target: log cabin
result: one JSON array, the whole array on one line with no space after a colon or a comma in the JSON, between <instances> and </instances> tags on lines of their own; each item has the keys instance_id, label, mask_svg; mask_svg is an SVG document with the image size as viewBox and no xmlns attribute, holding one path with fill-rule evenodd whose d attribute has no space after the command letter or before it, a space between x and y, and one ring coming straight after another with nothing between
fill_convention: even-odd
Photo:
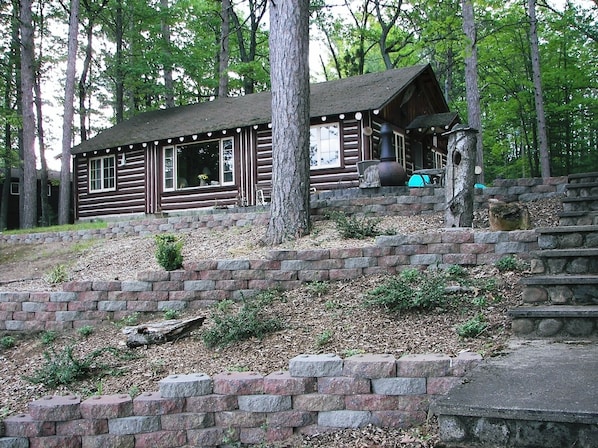
<instances>
[{"instance_id":1,"label":"log cabin","mask_svg":"<svg viewBox=\"0 0 598 448\"><path fill-rule=\"evenodd\" d=\"M72 148L74 184L75 220L84 220L126 215L167 214L211 207L251 206L259 203L262 196L271 189L272 145L271 112L271 92L263 92L243 96L220 98L200 103L142 113L103 131ZM392 126L397 160L409 174L415 169L442 168L446 159L446 139L442 134L459 121L458 114L450 111L434 73L429 65L421 65L312 84L310 90L310 184L319 191L359 186L357 162L377 159L380 126L386 122Z\"/></svg>"}]
</instances>

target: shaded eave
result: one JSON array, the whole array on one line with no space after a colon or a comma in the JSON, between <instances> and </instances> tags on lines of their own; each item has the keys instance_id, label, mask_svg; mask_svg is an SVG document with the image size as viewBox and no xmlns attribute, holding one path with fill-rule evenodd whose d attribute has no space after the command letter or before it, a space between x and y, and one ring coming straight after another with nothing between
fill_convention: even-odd
<instances>
[{"instance_id":1,"label":"shaded eave","mask_svg":"<svg viewBox=\"0 0 598 448\"><path fill-rule=\"evenodd\" d=\"M446 113L441 113L426 115L422 115L415 118L406 128L407 131L415 131L422 134L441 133L445 132L450 129L459 122L459 117L457 112L444 112Z\"/></svg>"},{"instance_id":2,"label":"shaded eave","mask_svg":"<svg viewBox=\"0 0 598 448\"><path fill-rule=\"evenodd\" d=\"M271 92L264 92L237 97L230 97L179 107L145 112L101 132L94 137L72 148L71 153L76 154L118 147L124 148L150 142L155 142L218 131L267 124L271 122ZM434 78L430 65L421 65L313 84L310 87L310 114L311 118L361 111L373 111L382 109L425 71Z\"/></svg>"}]
</instances>

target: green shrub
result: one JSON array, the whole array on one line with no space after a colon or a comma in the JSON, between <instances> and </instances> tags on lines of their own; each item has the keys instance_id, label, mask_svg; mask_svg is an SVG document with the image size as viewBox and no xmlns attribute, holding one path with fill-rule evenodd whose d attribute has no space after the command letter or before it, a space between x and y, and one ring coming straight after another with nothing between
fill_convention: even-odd
<instances>
[{"instance_id":1,"label":"green shrub","mask_svg":"<svg viewBox=\"0 0 598 448\"><path fill-rule=\"evenodd\" d=\"M495 265L500 272L515 271L520 271L524 269L524 264L515 256L510 255L502 258L496 261Z\"/></svg>"},{"instance_id":2,"label":"green shrub","mask_svg":"<svg viewBox=\"0 0 598 448\"><path fill-rule=\"evenodd\" d=\"M106 371L107 367L100 361L100 357L107 353L111 354L121 359L125 358L117 348L109 347L97 349L83 357L79 358L74 355L72 346L67 346L60 353L53 350L44 352L44 356L45 362L41 367L34 371L32 375L23 377L32 384L41 384L49 388L72 384L76 381L87 378L95 374L100 374Z\"/></svg>"},{"instance_id":3,"label":"green shrub","mask_svg":"<svg viewBox=\"0 0 598 448\"><path fill-rule=\"evenodd\" d=\"M406 310L425 309L430 309L445 306L448 299L445 289L446 282L444 274L441 272L432 271L422 272L415 269L407 269L397 275L390 278L384 283L370 291L366 292L366 304L372 306L381 306L393 312L397 312Z\"/></svg>"},{"instance_id":4,"label":"green shrub","mask_svg":"<svg viewBox=\"0 0 598 448\"><path fill-rule=\"evenodd\" d=\"M308 283L305 287L308 294L313 297L320 297L328 293L330 286L328 282L320 281L314 281Z\"/></svg>"},{"instance_id":5,"label":"green shrub","mask_svg":"<svg viewBox=\"0 0 598 448\"><path fill-rule=\"evenodd\" d=\"M168 309L164 311L164 318L168 320L177 319L179 319L181 314L179 310L172 309Z\"/></svg>"},{"instance_id":6,"label":"green shrub","mask_svg":"<svg viewBox=\"0 0 598 448\"><path fill-rule=\"evenodd\" d=\"M156 247L155 256L159 265L168 271L176 270L181 268L183 264L183 260L182 251L183 241L174 235L169 234L155 235Z\"/></svg>"},{"instance_id":7,"label":"green shrub","mask_svg":"<svg viewBox=\"0 0 598 448\"><path fill-rule=\"evenodd\" d=\"M81 327L77 330L77 331L80 336L86 338L90 336L94 331L94 327L90 325L86 325Z\"/></svg>"},{"instance_id":8,"label":"green shrub","mask_svg":"<svg viewBox=\"0 0 598 448\"><path fill-rule=\"evenodd\" d=\"M67 281L69 277L68 274L67 269L65 265L59 264L54 267L50 272L45 275L44 280L50 284L54 285L57 284L62 283Z\"/></svg>"},{"instance_id":9,"label":"green shrub","mask_svg":"<svg viewBox=\"0 0 598 448\"><path fill-rule=\"evenodd\" d=\"M460 337L467 338L474 338L478 336L485 331L488 326L486 322L483 314L479 314L470 319L456 328L457 333Z\"/></svg>"},{"instance_id":10,"label":"green shrub","mask_svg":"<svg viewBox=\"0 0 598 448\"><path fill-rule=\"evenodd\" d=\"M1 338L0 339L0 347L4 348L5 349L9 349L15 346L16 342L15 338L12 336L5 336Z\"/></svg>"},{"instance_id":11,"label":"green shrub","mask_svg":"<svg viewBox=\"0 0 598 448\"><path fill-rule=\"evenodd\" d=\"M53 330L48 330L41 333L40 338L43 345L50 345L54 343L58 336L57 332Z\"/></svg>"},{"instance_id":12,"label":"green shrub","mask_svg":"<svg viewBox=\"0 0 598 448\"><path fill-rule=\"evenodd\" d=\"M369 218L352 216L348 216L342 212L334 211L326 213L326 217L334 221L337 229L343 238L348 239L364 239L370 237L377 236L382 233L378 227L381 221L379 218Z\"/></svg>"},{"instance_id":13,"label":"green shrub","mask_svg":"<svg viewBox=\"0 0 598 448\"><path fill-rule=\"evenodd\" d=\"M334 333L330 330L326 330L316 336L316 343L318 347L321 347L331 342L334 335Z\"/></svg>"},{"instance_id":14,"label":"green shrub","mask_svg":"<svg viewBox=\"0 0 598 448\"><path fill-rule=\"evenodd\" d=\"M261 338L269 333L277 331L283 328L283 324L279 319L266 317L264 311L264 307L272 301L271 296L266 295L264 296L259 295L252 299L243 299L243 303L236 313L233 312L232 307L228 306L223 309L216 307L211 314L211 318L214 323L213 327L205 331L202 335L202 339L205 345L210 348L226 346L236 342L254 337Z\"/></svg>"}]
</instances>

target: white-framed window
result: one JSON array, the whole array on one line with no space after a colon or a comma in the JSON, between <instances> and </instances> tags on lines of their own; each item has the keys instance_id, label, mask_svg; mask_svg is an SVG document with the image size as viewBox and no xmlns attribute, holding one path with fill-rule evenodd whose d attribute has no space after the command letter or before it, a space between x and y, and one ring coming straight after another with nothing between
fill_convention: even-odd
<instances>
[{"instance_id":1,"label":"white-framed window","mask_svg":"<svg viewBox=\"0 0 598 448\"><path fill-rule=\"evenodd\" d=\"M439 151L434 148L432 150L434 158L434 168L437 169L444 168L446 165L446 155Z\"/></svg>"},{"instance_id":2,"label":"white-framed window","mask_svg":"<svg viewBox=\"0 0 598 448\"><path fill-rule=\"evenodd\" d=\"M19 196L20 194L20 184L17 182L11 182L10 185L10 194L15 196Z\"/></svg>"},{"instance_id":3,"label":"white-framed window","mask_svg":"<svg viewBox=\"0 0 598 448\"><path fill-rule=\"evenodd\" d=\"M111 191L116 189L116 182L115 159L114 154L109 156L99 157L90 159L89 164L89 191L92 192Z\"/></svg>"},{"instance_id":4,"label":"white-framed window","mask_svg":"<svg viewBox=\"0 0 598 448\"><path fill-rule=\"evenodd\" d=\"M394 137L394 145L396 153L396 161L404 168L408 168L406 167L405 146L405 136L397 131L393 131Z\"/></svg>"},{"instance_id":5,"label":"white-framed window","mask_svg":"<svg viewBox=\"0 0 598 448\"><path fill-rule=\"evenodd\" d=\"M337 123L326 124L311 126L310 131L310 168L314 169L340 167L341 163L340 148L340 135L338 122Z\"/></svg>"},{"instance_id":6,"label":"white-framed window","mask_svg":"<svg viewBox=\"0 0 598 448\"><path fill-rule=\"evenodd\" d=\"M220 139L210 140L174 146L165 147L163 151L163 187L165 191L170 191L187 188L208 186L231 185L235 183L234 143L232 137Z\"/></svg>"}]
</instances>

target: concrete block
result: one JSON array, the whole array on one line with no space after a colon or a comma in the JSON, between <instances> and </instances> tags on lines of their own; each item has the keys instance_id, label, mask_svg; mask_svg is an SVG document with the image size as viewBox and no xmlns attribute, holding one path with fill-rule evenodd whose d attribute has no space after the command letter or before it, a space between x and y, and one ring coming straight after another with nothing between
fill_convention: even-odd
<instances>
[{"instance_id":1,"label":"concrete block","mask_svg":"<svg viewBox=\"0 0 598 448\"><path fill-rule=\"evenodd\" d=\"M135 448L135 435L124 435L102 434L104 435L90 436L85 436L81 438L81 448L109 448L113 447L124 448Z\"/></svg>"},{"instance_id":2,"label":"concrete block","mask_svg":"<svg viewBox=\"0 0 598 448\"><path fill-rule=\"evenodd\" d=\"M189 280L184 282L184 291L210 291L214 289L215 285L215 281L211 280Z\"/></svg>"},{"instance_id":3,"label":"concrete block","mask_svg":"<svg viewBox=\"0 0 598 448\"><path fill-rule=\"evenodd\" d=\"M53 302L69 302L76 301L77 299L77 293L75 292L51 292L50 295L50 301Z\"/></svg>"},{"instance_id":4,"label":"concrete block","mask_svg":"<svg viewBox=\"0 0 598 448\"><path fill-rule=\"evenodd\" d=\"M439 429L440 439L444 442L459 442L463 441L467 437L467 433L466 426L462 423L458 417L452 416L439 415L438 418Z\"/></svg>"},{"instance_id":5,"label":"concrete block","mask_svg":"<svg viewBox=\"0 0 598 448\"><path fill-rule=\"evenodd\" d=\"M133 403L131 397L126 394L121 394L117 395L109 395L93 396L82 402L80 407L82 417L88 419L95 419L102 418L109 419L123 417L127 417L133 415Z\"/></svg>"},{"instance_id":6,"label":"concrete block","mask_svg":"<svg viewBox=\"0 0 598 448\"><path fill-rule=\"evenodd\" d=\"M372 411L371 422L374 425L379 427L394 428L407 428L424 424L426 421L427 413L424 411L413 411L411 412L387 410L389 411Z\"/></svg>"},{"instance_id":7,"label":"concrete block","mask_svg":"<svg viewBox=\"0 0 598 448\"><path fill-rule=\"evenodd\" d=\"M325 411L340 410L344 409L344 397L339 395L326 395L315 393L313 394L308 394L295 396L293 400L293 408L297 410L308 411Z\"/></svg>"},{"instance_id":8,"label":"concrete block","mask_svg":"<svg viewBox=\"0 0 598 448\"><path fill-rule=\"evenodd\" d=\"M160 420L160 416L133 416L131 417L127 417L111 419L108 422L109 430L110 434L119 435L132 435L149 432L155 432L161 430Z\"/></svg>"},{"instance_id":9,"label":"concrete block","mask_svg":"<svg viewBox=\"0 0 598 448\"><path fill-rule=\"evenodd\" d=\"M272 413L267 416L267 427L302 427L315 424L317 420L317 413L308 411L291 410L287 411Z\"/></svg>"},{"instance_id":10,"label":"concrete block","mask_svg":"<svg viewBox=\"0 0 598 448\"><path fill-rule=\"evenodd\" d=\"M289 411L292 407L292 403L291 396L285 395L239 395L238 400L239 410L251 412L265 412L269 413L274 412Z\"/></svg>"},{"instance_id":11,"label":"concrete block","mask_svg":"<svg viewBox=\"0 0 598 448\"><path fill-rule=\"evenodd\" d=\"M4 420L4 433L0 433L0 440L2 440L2 436L14 438L18 438L22 437L26 438L33 437L42 437L56 435L55 422L50 422L35 420L28 414L17 414L17 415L6 417Z\"/></svg>"},{"instance_id":12,"label":"concrete block","mask_svg":"<svg viewBox=\"0 0 598 448\"><path fill-rule=\"evenodd\" d=\"M214 427L198 430L187 430L187 444L194 447L214 447L222 445L225 439L227 443L232 444L239 441L239 429L231 427L226 428L224 427Z\"/></svg>"},{"instance_id":13,"label":"concrete block","mask_svg":"<svg viewBox=\"0 0 598 448\"><path fill-rule=\"evenodd\" d=\"M263 393L264 382L264 378L262 375L255 372L224 372L214 376L214 394L231 395L253 395Z\"/></svg>"},{"instance_id":14,"label":"concrete block","mask_svg":"<svg viewBox=\"0 0 598 448\"><path fill-rule=\"evenodd\" d=\"M81 417L80 407L81 401L79 397L72 395L65 396L47 396L29 403L29 413L34 420L47 421L65 421L82 418Z\"/></svg>"},{"instance_id":15,"label":"concrete block","mask_svg":"<svg viewBox=\"0 0 598 448\"><path fill-rule=\"evenodd\" d=\"M56 435L70 435L83 436L96 435L108 433L108 423L107 419L78 419L62 422L56 422Z\"/></svg>"},{"instance_id":16,"label":"concrete block","mask_svg":"<svg viewBox=\"0 0 598 448\"><path fill-rule=\"evenodd\" d=\"M345 406L347 410L364 410L368 411L389 410L396 410L399 406L399 397L395 396L372 394L362 394L360 395L350 395L345 397Z\"/></svg>"},{"instance_id":17,"label":"concrete block","mask_svg":"<svg viewBox=\"0 0 598 448\"><path fill-rule=\"evenodd\" d=\"M208 375L201 373L191 373L193 374L171 375L159 381L159 385L160 395L165 398L180 398L212 394L212 380Z\"/></svg>"},{"instance_id":18,"label":"concrete block","mask_svg":"<svg viewBox=\"0 0 598 448\"><path fill-rule=\"evenodd\" d=\"M200 429L210 427L214 425L214 413L193 413L187 412L185 413L167 414L161 416L161 423L162 429L172 431L177 430Z\"/></svg>"},{"instance_id":19,"label":"concrete block","mask_svg":"<svg viewBox=\"0 0 598 448\"><path fill-rule=\"evenodd\" d=\"M177 448L182 446L186 446L187 440L187 436L185 431L156 431L158 432L144 433L135 435L135 448Z\"/></svg>"},{"instance_id":20,"label":"concrete block","mask_svg":"<svg viewBox=\"0 0 598 448\"><path fill-rule=\"evenodd\" d=\"M374 394L391 395L409 395L426 394L426 378L381 378L379 379L372 379L372 390Z\"/></svg>"},{"instance_id":21,"label":"concrete block","mask_svg":"<svg viewBox=\"0 0 598 448\"><path fill-rule=\"evenodd\" d=\"M321 426L335 427L338 428L356 428L363 427L369 424L371 419L371 413L367 411L336 410L338 411L326 411L318 413L318 420L317 424Z\"/></svg>"},{"instance_id":22,"label":"concrete block","mask_svg":"<svg viewBox=\"0 0 598 448\"><path fill-rule=\"evenodd\" d=\"M246 270L250 269L250 262L247 260L219 260L217 264L217 270Z\"/></svg>"},{"instance_id":23,"label":"concrete block","mask_svg":"<svg viewBox=\"0 0 598 448\"><path fill-rule=\"evenodd\" d=\"M270 374L264 378L264 388L263 392L267 394L278 395L297 395L315 392L317 389L316 379L312 377L292 377L288 371L278 371Z\"/></svg>"},{"instance_id":24,"label":"concrete block","mask_svg":"<svg viewBox=\"0 0 598 448\"><path fill-rule=\"evenodd\" d=\"M183 412L185 401L183 398L165 398L161 396L159 392L145 392L137 396L133 401L133 411L135 415L145 416L170 414Z\"/></svg>"},{"instance_id":25,"label":"concrete block","mask_svg":"<svg viewBox=\"0 0 598 448\"><path fill-rule=\"evenodd\" d=\"M451 359L448 355L440 354L412 354L410 355L405 355L397 360L397 377L404 377L419 378L426 377L439 377L448 375L451 364Z\"/></svg>"},{"instance_id":26,"label":"concrete block","mask_svg":"<svg viewBox=\"0 0 598 448\"><path fill-rule=\"evenodd\" d=\"M27 438L11 437L2 437L0 440L0 448L29 448L29 441Z\"/></svg>"},{"instance_id":27,"label":"concrete block","mask_svg":"<svg viewBox=\"0 0 598 448\"><path fill-rule=\"evenodd\" d=\"M324 394L339 395L365 394L370 393L370 383L369 379L363 378L339 377L320 377L318 380L318 393Z\"/></svg>"},{"instance_id":28,"label":"concrete block","mask_svg":"<svg viewBox=\"0 0 598 448\"><path fill-rule=\"evenodd\" d=\"M226 411L215 413L215 426L226 427L224 428L235 427L240 428L259 427L266 423L266 414L264 413L240 411Z\"/></svg>"},{"instance_id":29,"label":"concrete block","mask_svg":"<svg viewBox=\"0 0 598 448\"><path fill-rule=\"evenodd\" d=\"M297 355L289 361L289 371L292 377L315 377L338 376L342 375L343 362L341 358L334 354L329 354L307 355Z\"/></svg>"},{"instance_id":30,"label":"concrete block","mask_svg":"<svg viewBox=\"0 0 598 448\"><path fill-rule=\"evenodd\" d=\"M185 412L211 412L230 411L238 409L237 395L223 395L211 394L207 395L186 398L185 403Z\"/></svg>"}]
</instances>

